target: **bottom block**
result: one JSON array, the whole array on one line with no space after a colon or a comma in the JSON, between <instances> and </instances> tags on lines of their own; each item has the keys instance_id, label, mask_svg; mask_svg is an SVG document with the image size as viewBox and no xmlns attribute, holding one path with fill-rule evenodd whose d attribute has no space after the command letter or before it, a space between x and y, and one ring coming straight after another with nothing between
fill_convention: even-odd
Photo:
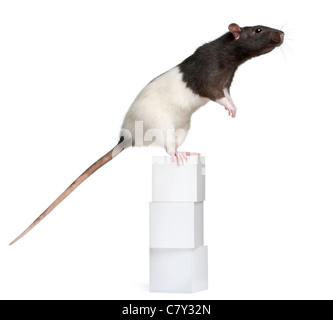
<instances>
[{"instance_id":1,"label":"bottom block","mask_svg":"<svg viewBox=\"0 0 333 320\"><path fill-rule=\"evenodd\" d=\"M208 288L208 246L202 246L195 249L150 249L150 291L154 292L173 293L192 293L209 289Z\"/></svg>"}]
</instances>

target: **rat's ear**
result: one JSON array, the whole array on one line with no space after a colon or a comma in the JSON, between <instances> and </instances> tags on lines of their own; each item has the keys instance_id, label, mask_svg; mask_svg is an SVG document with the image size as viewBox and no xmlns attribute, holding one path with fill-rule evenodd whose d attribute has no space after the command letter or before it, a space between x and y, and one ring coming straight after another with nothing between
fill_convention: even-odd
<instances>
[{"instance_id":1,"label":"rat's ear","mask_svg":"<svg viewBox=\"0 0 333 320\"><path fill-rule=\"evenodd\" d=\"M242 31L240 27L237 24L233 23L231 24L230 24L228 28L229 30L233 35L235 40L239 39L240 35Z\"/></svg>"}]
</instances>

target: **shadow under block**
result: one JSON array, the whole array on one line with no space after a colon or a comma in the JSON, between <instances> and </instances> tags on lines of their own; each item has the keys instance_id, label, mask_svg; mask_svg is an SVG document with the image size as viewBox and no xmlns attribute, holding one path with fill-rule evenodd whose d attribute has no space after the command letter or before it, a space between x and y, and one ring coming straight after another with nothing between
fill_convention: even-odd
<instances>
[{"instance_id":1,"label":"shadow under block","mask_svg":"<svg viewBox=\"0 0 333 320\"><path fill-rule=\"evenodd\" d=\"M150 205L150 248L180 248L193 249L203 245L204 243L204 233L203 202L152 202Z\"/></svg>"},{"instance_id":2,"label":"shadow under block","mask_svg":"<svg viewBox=\"0 0 333 320\"><path fill-rule=\"evenodd\" d=\"M208 288L208 246L201 246L196 249L150 249L150 291L154 292L173 293L193 293L209 289Z\"/></svg>"},{"instance_id":3,"label":"shadow under block","mask_svg":"<svg viewBox=\"0 0 333 320\"><path fill-rule=\"evenodd\" d=\"M173 163L171 157L153 157L153 158L152 202L164 201L172 202L174 201L187 202L185 201L194 202L201 202L205 200L205 168L204 157L198 156L189 156L187 162L183 165L178 165L177 163Z\"/></svg>"}]
</instances>

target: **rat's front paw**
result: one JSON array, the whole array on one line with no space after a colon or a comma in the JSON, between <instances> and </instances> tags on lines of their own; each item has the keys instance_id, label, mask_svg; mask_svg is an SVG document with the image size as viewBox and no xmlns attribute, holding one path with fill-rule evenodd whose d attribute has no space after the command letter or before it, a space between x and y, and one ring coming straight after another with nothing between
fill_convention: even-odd
<instances>
[{"instance_id":1,"label":"rat's front paw","mask_svg":"<svg viewBox=\"0 0 333 320\"><path fill-rule=\"evenodd\" d=\"M228 94L227 96L215 101L221 105L223 105L228 112L230 117L231 115L234 118L236 115L237 109L230 96Z\"/></svg>"},{"instance_id":2,"label":"rat's front paw","mask_svg":"<svg viewBox=\"0 0 333 320\"><path fill-rule=\"evenodd\" d=\"M231 115L234 119L235 118L237 110L238 109L234 106L230 105L230 106L227 107L227 105L225 108L228 112L230 117Z\"/></svg>"}]
</instances>

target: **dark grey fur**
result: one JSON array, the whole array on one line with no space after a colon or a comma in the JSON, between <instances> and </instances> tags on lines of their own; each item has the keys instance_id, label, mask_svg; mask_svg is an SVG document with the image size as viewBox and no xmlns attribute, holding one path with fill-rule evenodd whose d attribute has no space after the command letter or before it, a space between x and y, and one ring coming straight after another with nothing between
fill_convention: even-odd
<instances>
[{"instance_id":1,"label":"dark grey fur","mask_svg":"<svg viewBox=\"0 0 333 320\"><path fill-rule=\"evenodd\" d=\"M235 40L235 34L230 31L219 38L198 48L195 53L186 59L179 65L180 69L183 74L183 80L192 91L197 94L215 101L224 97L223 89L227 88L229 90L235 73L238 67L243 63L250 59L267 53L271 51L276 47L282 44L283 40L283 32L272 28L261 26L239 28L235 23L229 26L237 26L239 29L239 38Z\"/></svg>"}]
</instances>

